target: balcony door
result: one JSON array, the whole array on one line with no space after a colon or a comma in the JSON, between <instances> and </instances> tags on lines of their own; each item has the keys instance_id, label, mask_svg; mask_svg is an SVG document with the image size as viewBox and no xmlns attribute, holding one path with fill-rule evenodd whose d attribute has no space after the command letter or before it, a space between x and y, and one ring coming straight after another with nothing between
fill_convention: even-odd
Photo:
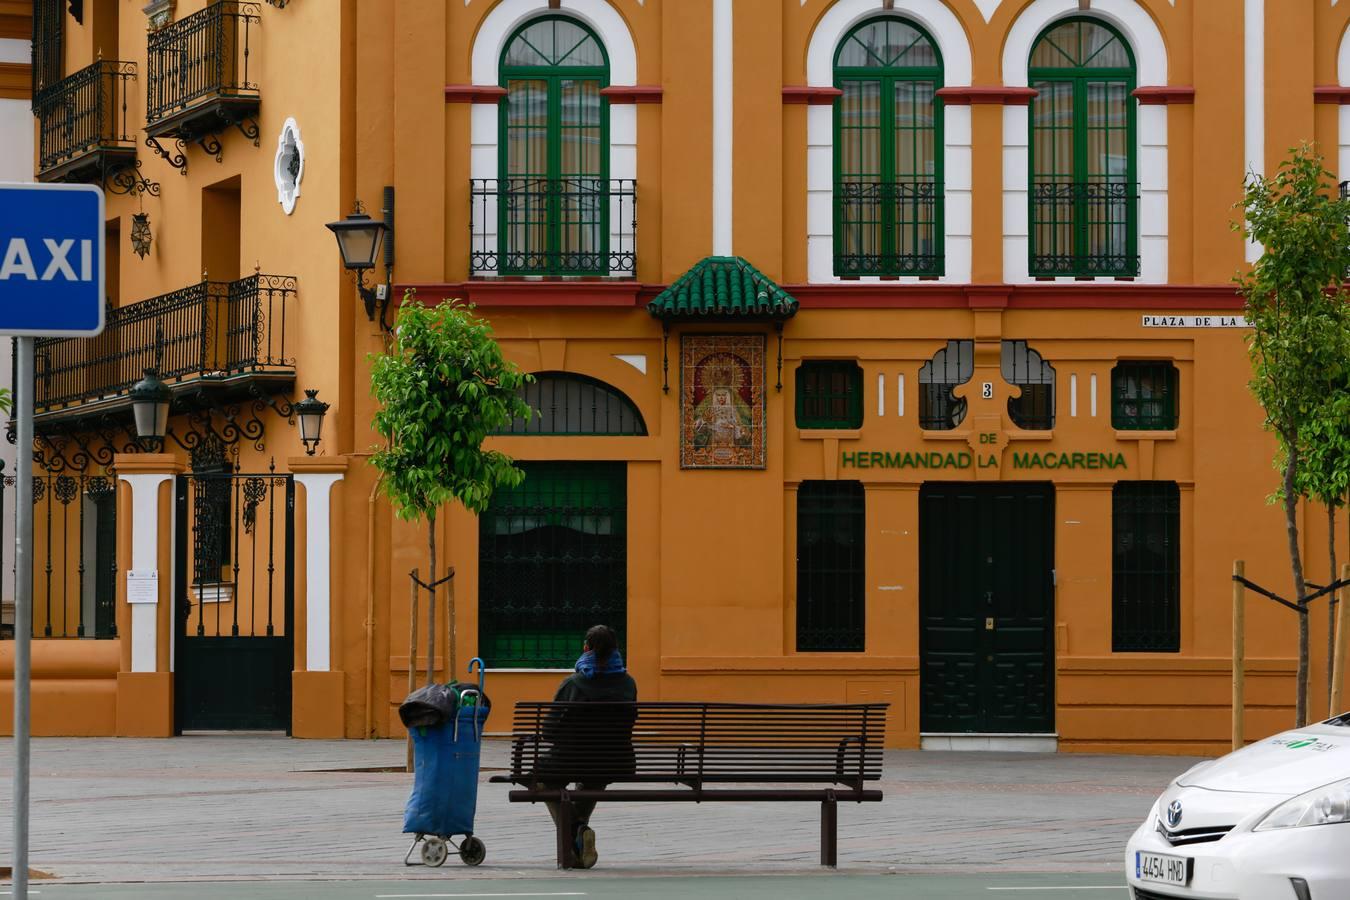
<instances>
[{"instance_id":1,"label":"balcony door","mask_svg":"<svg viewBox=\"0 0 1350 900\"><path fill-rule=\"evenodd\" d=\"M1138 274L1137 223L1135 67L1132 51L1118 32L1097 20L1074 18L1055 24L1041 36L1032 51L1029 70L1030 86L1038 92L1031 102L1030 275L1040 277L1134 276Z\"/></svg>"},{"instance_id":2,"label":"balcony door","mask_svg":"<svg viewBox=\"0 0 1350 900\"><path fill-rule=\"evenodd\" d=\"M501 273L509 275L606 275L608 251L608 102L599 92L609 84L608 60L598 36L573 19L553 16L534 20L517 31L508 42L502 56L502 85L508 93L501 102L500 171L498 210Z\"/></svg>"}]
</instances>

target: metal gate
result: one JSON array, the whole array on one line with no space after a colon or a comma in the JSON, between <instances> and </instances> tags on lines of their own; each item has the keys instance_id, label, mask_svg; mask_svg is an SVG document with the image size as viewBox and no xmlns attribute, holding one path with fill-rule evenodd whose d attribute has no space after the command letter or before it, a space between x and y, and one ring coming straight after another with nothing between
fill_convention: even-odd
<instances>
[{"instance_id":1,"label":"metal gate","mask_svg":"<svg viewBox=\"0 0 1350 900\"><path fill-rule=\"evenodd\" d=\"M175 597L175 730L290 730L294 632L294 487L291 475L280 474L194 473L176 479Z\"/></svg>"}]
</instances>

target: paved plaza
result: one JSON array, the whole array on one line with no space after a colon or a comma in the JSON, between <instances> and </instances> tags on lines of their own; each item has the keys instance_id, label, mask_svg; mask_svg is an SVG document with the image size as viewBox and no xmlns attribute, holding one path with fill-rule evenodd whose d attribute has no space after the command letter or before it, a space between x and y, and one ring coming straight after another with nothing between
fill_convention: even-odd
<instances>
[{"instance_id":1,"label":"paved plaza","mask_svg":"<svg viewBox=\"0 0 1350 900\"><path fill-rule=\"evenodd\" d=\"M33 882L43 899L182 896L172 884L153 891L146 882L281 881L262 893L226 887L192 893L206 900L222 897L529 896L530 879L548 879L537 896L578 896L568 884L583 884L586 897L633 895L630 878L644 879L643 896L679 896L686 891L662 879L698 877L705 896L778 896L771 877L820 876L818 806L811 804L614 804L595 813L601 864L589 873L555 873L551 824L543 807L507 803L507 786L486 784L486 778L504 765L507 743L486 742L476 830L488 847L486 863L469 870L452 857L441 870L403 867L408 841L400 830L411 776L399 771L406 749L400 741L300 741L272 735L187 736L170 740L40 739L34 741L31 866L56 878ZM1115 895L1123 843L1167 781L1195 762L1189 758L887 751L882 804L840 805L840 897L882 896L961 897L935 885L975 885L979 896L1034 894L1043 872L1058 885L1089 885L1102 896ZM11 797L12 742L0 742L0 797ZM0 858L10 859L8 802L0 827ZM303 883L318 879L342 882L315 894ZM731 881L729 894L714 891L729 875L766 877ZM427 892L437 882L456 885L454 894ZM394 878L419 890L390 889ZM97 893L70 885L102 883ZM958 872L970 881L936 878Z\"/></svg>"}]
</instances>

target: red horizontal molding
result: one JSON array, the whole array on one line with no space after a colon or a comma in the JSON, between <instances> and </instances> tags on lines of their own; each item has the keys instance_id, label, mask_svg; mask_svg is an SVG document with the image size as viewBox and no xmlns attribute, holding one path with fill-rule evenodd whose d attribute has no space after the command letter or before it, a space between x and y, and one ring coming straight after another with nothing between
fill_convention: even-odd
<instances>
[{"instance_id":1,"label":"red horizontal molding","mask_svg":"<svg viewBox=\"0 0 1350 900\"><path fill-rule=\"evenodd\" d=\"M947 105L999 105L1022 106L1028 105L1038 92L1032 88L1024 87L987 86L983 87L947 87L939 89L936 93Z\"/></svg>"},{"instance_id":2,"label":"red horizontal molding","mask_svg":"<svg viewBox=\"0 0 1350 900\"><path fill-rule=\"evenodd\" d=\"M835 99L843 94L841 89L830 87L787 86L782 89L782 100L783 104L804 105L831 105Z\"/></svg>"},{"instance_id":3,"label":"red horizontal molding","mask_svg":"<svg viewBox=\"0 0 1350 900\"><path fill-rule=\"evenodd\" d=\"M1314 102L1320 104L1326 104L1341 105L1350 104L1350 87L1336 86L1316 86L1314 90Z\"/></svg>"},{"instance_id":4,"label":"red horizontal molding","mask_svg":"<svg viewBox=\"0 0 1350 900\"><path fill-rule=\"evenodd\" d=\"M505 88L497 86L459 85L446 85L444 90L446 103L496 103L508 94Z\"/></svg>"},{"instance_id":5,"label":"red horizontal molding","mask_svg":"<svg viewBox=\"0 0 1350 900\"><path fill-rule=\"evenodd\" d=\"M634 308L643 306L660 292L662 285L646 285L635 281L589 280L539 281L509 278L447 283L407 283L395 285L395 296L401 298L407 288L415 289L418 301L425 303L436 303L446 299L458 299L483 307L535 307L572 308L619 307Z\"/></svg>"},{"instance_id":6,"label":"red horizontal molding","mask_svg":"<svg viewBox=\"0 0 1350 900\"><path fill-rule=\"evenodd\" d=\"M1132 92L1141 105L1193 104L1195 95L1195 88L1187 86L1146 86L1137 88Z\"/></svg>"},{"instance_id":7,"label":"red horizontal molding","mask_svg":"<svg viewBox=\"0 0 1350 900\"><path fill-rule=\"evenodd\" d=\"M641 104L662 103L663 89L659 86L633 86L610 86L600 90L601 96L607 97L611 103L628 104Z\"/></svg>"},{"instance_id":8,"label":"red horizontal molding","mask_svg":"<svg viewBox=\"0 0 1350 900\"><path fill-rule=\"evenodd\" d=\"M928 284L782 285L783 289L798 300L802 309L976 309L987 308L1038 309L1207 310L1242 310L1245 301L1231 285L1145 285L1112 282L1087 284L996 284L962 285Z\"/></svg>"}]
</instances>

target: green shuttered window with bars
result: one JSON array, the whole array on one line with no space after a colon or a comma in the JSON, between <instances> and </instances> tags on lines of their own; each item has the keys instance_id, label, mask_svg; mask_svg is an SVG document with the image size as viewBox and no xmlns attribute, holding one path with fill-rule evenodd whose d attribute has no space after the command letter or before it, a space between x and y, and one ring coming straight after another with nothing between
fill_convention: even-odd
<instances>
[{"instance_id":1,"label":"green shuttered window with bars","mask_svg":"<svg viewBox=\"0 0 1350 900\"><path fill-rule=\"evenodd\" d=\"M1103 276L1132 277L1139 274L1137 227L1136 138L1135 63L1130 49L1120 33L1096 19L1075 18L1058 22L1043 33L1032 50L1029 69L1030 86L1038 92L1030 106L1030 275L1037 277L1069 276L1082 277Z\"/></svg>"},{"instance_id":2,"label":"green shuttered window with bars","mask_svg":"<svg viewBox=\"0 0 1350 900\"><path fill-rule=\"evenodd\" d=\"M865 647L865 490L859 481L803 481L797 492L797 645L798 652L863 652Z\"/></svg>"},{"instance_id":3,"label":"green shuttered window with bars","mask_svg":"<svg viewBox=\"0 0 1350 900\"><path fill-rule=\"evenodd\" d=\"M1113 487L1112 649L1116 652L1178 652L1180 648L1180 497L1176 482L1151 481L1124 481Z\"/></svg>"},{"instance_id":4,"label":"green shuttered window with bars","mask_svg":"<svg viewBox=\"0 0 1350 900\"><path fill-rule=\"evenodd\" d=\"M500 109L500 182L498 186L499 268L500 274L605 275L608 268L609 210L609 108L600 91L608 85L609 69L605 50L597 36L578 21L552 16L533 20L516 32L507 43L501 59L501 80L507 92Z\"/></svg>"},{"instance_id":5,"label":"green shuttered window with bars","mask_svg":"<svg viewBox=\"0 0 1350 900\"><path fill-rule=\"evenodd\" d=\"M479 654L489 667L544 668L570 669L579 655L585 630L595 624L606 624L615 630L624 646L627 594L626 465L606 462L522 462L526 478L517 488L499 490L479 520Z\"/></svg>"},{"instance_id":6,"label":"green shuttered window with bars","mask_svg":"<svg viewBox=\"0 0 1350 900\"><path fill-rule=\"evenodd\" d=\"M856 429L862 426L862 370L855 361L807 360L801 363L796 372L796 423L798 428L811 429Z\"/></svg>"},{"instance_id":7,"label":"green shuttered window with bars","mask_svg":"<svg viewBox=\"0 0 1350 900\"><path fill-rule=\"evenodd\" d=\"M1159 361L1121 361L1112 370L1112 427L1121 430L1174 430L1178 425L1178 371L1171 363Z\"/></svg>"},{"instance_id":8,"label":"green shuttered window with bars","mask_svg":"<svg viewBox=\"0 0 1350 900\"><path fill-rule=\"evenodd\" d=\"M841 42L835 57L835 86L843 92L834 105L835 135L834 270L838 277L919 275L934 276L943 274L942 103L936 92L942 87L942 61L936 45L921 29L904 20L887 16L860 24Z\"/></svg>"}]
</instances>

